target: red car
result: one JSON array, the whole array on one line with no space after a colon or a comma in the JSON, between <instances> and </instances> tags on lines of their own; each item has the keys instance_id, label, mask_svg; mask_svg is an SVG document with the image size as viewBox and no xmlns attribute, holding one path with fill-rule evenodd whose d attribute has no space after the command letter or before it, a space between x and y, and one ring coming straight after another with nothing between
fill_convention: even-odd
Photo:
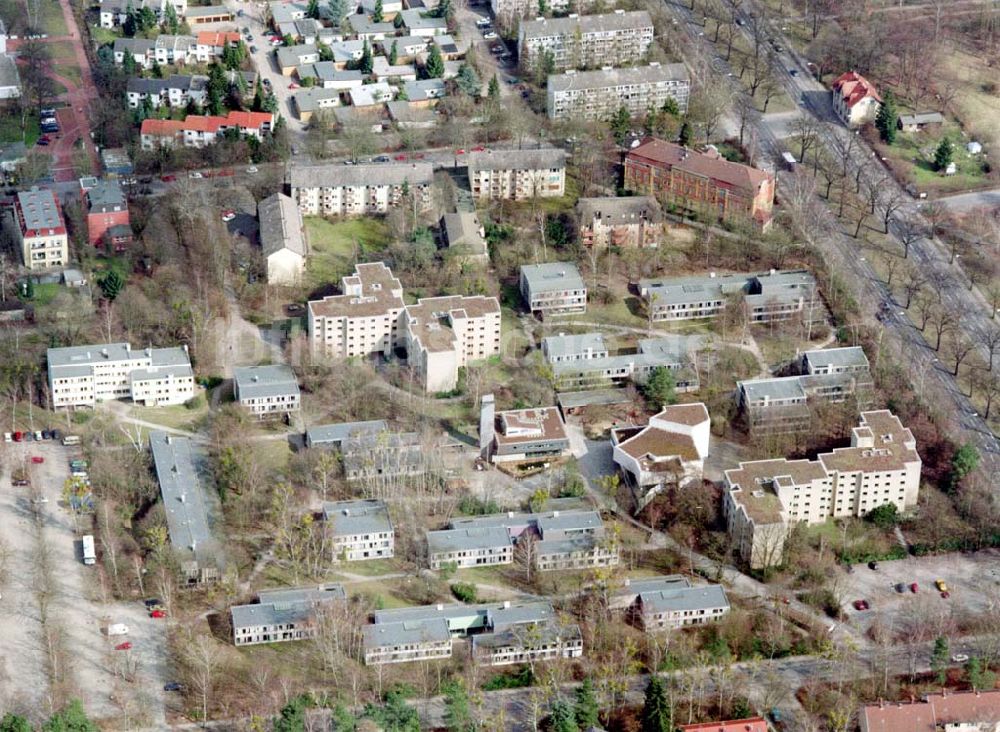
<instances>
[{"instance_id":1,"label":"red car","mask_svg":"<svg viewBox=\"0 0 1000 732\"><path fill-rule=\"evenodd\" d=\"M869 604L866 600L861 599L854 601L853 605L856 610L861 611L869 609Z\"/></svg>"},{"instance_id":2,"label":"red car","mask_svg":"<svg viewBox=\"0 0 1000 732\"><path fill-rule=\"evenodd\" d=\"M486 148L483 146L477 146L473 148L472 149L473 152L485 152Z\"/></svg>"},{"instance_id":3,"label":"red car","mask_svg":"<svg viewBox=\"0 0 1000 732\"><path fill-rule=\"evenodd\" d=\"M131 642L126 641L115 646L115 650L119 651L130 650L132 646Z\"/></svg>"},{"instance_id":4,"label":"red car","mask_svg":"<svg viewBox=\"0 0 1000 732\"><path fill-rule=\"evenodd\" d=\"M150 613L150 617L160 619L165 618L166 614L164 610L160 609L155 609Z\"/></svg>"},{"instance_id":5,"label":"red car","mask_svg":"<svg viewBox=\"0 0 1000 732\"><path fill-rule=\"evenodd\" d=\"M393 160L400 161L405 161L407 158L407 156L403 154L399 154L401 155L396 155Z\"/></svg>"},{"instance_id":6,"label":"red car","mask_svg":"<svg viewBox=\"0 0 1000 732\"><path fill-rule=\"evenodd\" d=\"M911 593L915 594L918 593L919 589L918 583L915 582L910 584L909 588L911 592Z\"/></svg>"},{"instance_id":7,"label":"red car","mask_svg":"<svg viewBox=\"0 0 1000 732\"><path fill-rule=\"evenodd\" d=\"M289 89L298 89L299 87L299 85L297 83L293 82L289 84Z\"/></svg>"},{"instance_id":8,"label":"red car","mask_svg":"<svg viewBox=\"0 0 1000 732\"><path fill-rule=\"evenodd\" d=\"M940 593L942 598L946 599L950 598L950 592L948 591L944 591Z\"/></svg>"},{"instance_id":9,"label":"red car","mask_svg":"<svg viewBox=\"0 0 1000 732\"><path fill-rule=\"evenodd\" d=\"M16 442L21 442L23 438L23 432L19 431L15 431L13 434L13 440Z\"/></svg>"},{"instance_id":10,"label":"red car","mask_svg":"<svg viewBox=\"0 0 1000 732\"><path fill-rule=\"evenodd\" d=\"M44 458L41 456L32 456L31 461L35 464L40 464L44 463Z\"/></svg>"},{"instance_id":11,"label":"red car","mask_svg":"<svg viewBox=\"0 0 1000 732\"><path fill-rule=\"evenodd\" d=\"M172 182L176 181L176 176L174 175L165 175L161 176L161 181L164 182Z\"/></svg>"},{"instance_id":12,"label":"red car","mask_svg":"<svg viewBox=\"0 0 1000 732\"><path fill-rule=\"evenodd\" d=\"M465 150L461 148L455 150L455 154L457 155L461 155L465 154Z\"/></svg>"}]
</instances>

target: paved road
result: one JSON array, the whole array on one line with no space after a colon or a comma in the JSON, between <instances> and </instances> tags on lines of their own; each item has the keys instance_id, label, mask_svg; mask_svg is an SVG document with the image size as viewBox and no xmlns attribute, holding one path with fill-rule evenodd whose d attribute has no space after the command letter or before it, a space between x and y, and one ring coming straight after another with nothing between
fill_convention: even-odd
<instances>
[{"instance_id":1,"label":"paved road","mask_svg":"<svg viewBox=\"0 0 1000 732\"><path fill-rule=\"evenodd\" d=\"M981 207L993 207L1000 206L1000 189L989 190L959 194L942 197L936 200L950 210L958 212L962 212Z\"/></svg>"},{"instance_id":2,"label":"paved road","mask_svg":"<svg viewBox=\"0 0 1000 732\"><path fill-rule=\"evenodd\" d=\"M898 362L910 371L911 378L936 395L932 402L951 405L945 427L956 441L970 441L978 447L983 456L983 467L990 472L1000 471L1000 445L984 420L976 414L970 401L947 370L937 363L937 355L901 309L894 307L884 322L885 336L882 346L896 352ZM802 235L822 251L837 270L850 276L844 279L854 285L862 313L876 313L883 302L894 302L892 293L878 277L870 264L858 254L855 241L827 207L816 206L816 225ZM814 116L822 122L821 134L826 145L833 150L852 134L836 121L832 111L829 92L807 72L804 61L787 50L777 58L777 72L791 98L804 113ZM942 291L944 303L963 315L962 327L971 337L981 339L986 330L996 326L988 319L980 293L958 284ZM926 273L935 272L944 279L959 282L956 269L949 264L939 242L925 238L911 245L911 257ZM696 19L685 4L669 1L666 6L680 19L700 57L694 62L704 68L705 55L700 17ZM755 126L760 140L776 161L784 148L761 119ZM851 162L852 169L872 166L872 152L860 145ZM899 236L899 217L921 217L917 205L910 204L900 211L890 228L893 236ZM710 65L723 75L733 73L722 59L712 58ZM779 186L789 184L789 173L779 172ZM735 93L743 93L731 75L729 79ZM749 16L744 9L740 12L745 30ZM783 41L781 34L775 29L769 35ZM889 179L884 185L897 185ZM789 69L797 69L793 77Z\"/></svg>"}]
</instances>

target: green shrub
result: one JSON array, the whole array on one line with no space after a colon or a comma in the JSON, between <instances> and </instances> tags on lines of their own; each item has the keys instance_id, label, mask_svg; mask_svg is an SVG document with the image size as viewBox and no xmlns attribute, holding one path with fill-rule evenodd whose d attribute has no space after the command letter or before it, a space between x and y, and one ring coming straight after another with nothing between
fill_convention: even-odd
<instances>
[{"instance_id":1,"label":"green shrub","mask_svg":"<svg viewBox=\"0 0 1000 732\"><path fill-rule=\"evenodd\" d=\"M450 585L451 592L459 601L466 603L476 603L478 598L476 584L458 582Z\"/></svg>"}]
</instances>

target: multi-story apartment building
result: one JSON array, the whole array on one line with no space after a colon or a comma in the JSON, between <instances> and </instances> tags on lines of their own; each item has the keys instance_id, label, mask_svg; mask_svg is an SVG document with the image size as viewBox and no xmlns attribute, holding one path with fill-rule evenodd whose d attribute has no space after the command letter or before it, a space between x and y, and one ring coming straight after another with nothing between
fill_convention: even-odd
<instances>
[{"instance_id":1,"label":"multi-story apartment building","mask_svg":"<svg viewBox=\"0 0 1000 732\"><path fill-rule=\"evenodd\" d=\"M539 16L541 8L538 0L490 0L490 7L498 25L505 30L516 30L520 21L525 18L535 18ZM555 0L545 3L545 7L556 13L574 13L580 15L591 13L597 10L603 11L616 5L615 0Z\"/></svg>"},{"instance_id":2,"label":"multi-story apartment building","mask_svg":"<svg viewBox=\"0 0 1000 732\"><path fill-rule=\"evenodd\" d=\"M101 179L87 177L80 180L82 198L87 220L87 230L88 240L91 245L104 245L110 250L122 252L133 238L127 201L120 184L114 179Z\"/></svg>"},{"instance_id":3,"label":"multi-story apartment building","mask_svg":"<svg viewBox=\"0 0 1000 732\"><path fill-rule=\"evenodd\" d=\"M627 66L641 61L648 52L653 40L654 28L651 17L646 10L632 11L617 10L612 13L581 16L574 14L561 18L543 18L521 21L518 35L518 55L523 69L530 69L544 56L557 70L609 66Z\"/></svg>"},{"instance_id":4,"label":"multi-story apartment building","mask_svg":"<svg viewBox=\"0 0 1000 732\"><path fill-rule=\"evenodd\" d=\"M911 697L909 702L880 701L862 706L858 713L860 732L946 732L995 732L1000 721L1000 689L976 689L967 691L943 690L939 693L926 693L917 701Z\"/></svg>"},{"instance_id":5,"label":"multi-story apartment building","mask_svg":"<svg viewBox=\"0 0 1000 732\"><path fill-rule=\"evenodd\" d=\"M737 384L738 405L750 431L775 433L803 431L811 424L810 401L841 402L850 397L855 396L862 404L866 403L873 385L866 356L860 346L809 351L802 354L800 364L803 374L741 381Z\"/></svg>"},{"instance_id":6,"label":"multi-story apartment building","mask_svg":"<svg viewBox=\"0 0 1000 732\"><path fill-rule=\"evenodd\" d=\"M199 477L190 439L152 430L149 435L150 446L166 518L169 539L174 558L177 562L182 582L189 586L213 582L219 578L219 547L209 529L207 504L208 498Z\"/></svg>"},{"instance_id":7,"label":"multi-story apartment building","mask_svg":"<svg viewBox=\"0 0 1000 732\"><path fill-rule=\"evenodd\" d=\"M314 165L294 165L290 172L291 195L296 201L303 215L345 216L357 216L387 213L389 209L404 203L422 212L431 206L431 188L433 180L433 169L430 163L406 164L387 163L346 166L330 164Z\"/></svg>"},{"instance_id":8,"label":"multi-story apartment building","mask_svg":"<svg viewBox=\"0 0 1000 732\"><path fill-rule=\"evenodd\" d=\"M308 302L308 328L312 353L317 357L333 359L368 356L378 354L389 357L397 347L405 349L410 363L416 370L426 391L449 391L455 387L459 369L474 361L490 357L500 351L500 307L496 298L476 296L464 297L455 296L421 299L414 305L404 306L402 286L383 263L358 264L354 274L342 279L341 288L344 294Z\"/></svg>"},{"instance_id":9,"label":"multi-story apartment building","mask_svg":"<svg viewBox=\"0 0 1000 732\"><path fill-rule=\"evenodd\" d=\"M249 367L238 367L234 369L234 396L237 403L259 419L276 418L284 418L301 410L301 396L296 377L289 367L281 364Z\"/></svg>"},{"instance_id":10,"label":"multi-story apartment building","mask_svg":"<svg viewBox=\"0 0 1000 732\"><path fill-rule=\"evenodd\" d=\"M521 266L519 279L520 291L531 312L546 316L582 313L586 312L587 288L575 264L568 262L547 263Z\"/></svg>"},{"instance_id":11,"label":"multi-story apartment building","mask_svg":"<svg viewBox=\"0 0 1000 732\"><path fill-rule=\"evenodd\" d=\"M677 144L649 137L627 153L624 166L624 187L633 191L654 196L666 204L726 221L751 224L759 228L767 228L771 223L775 191L775 179L773 174L750 166L728 161L712 147L705 152L697 152Z\"/></svg>"},{"instance_id":12,"label":"multi-story apartment building","mask_svg":"<svg viewBox=\"0 0 1000 732\"><path fill-rule=\"evenodd\" d=\"M874 121L877 115L882 100L874 86L863 76L853 71L841 75L832 84L832 105L837 116L847 125L851 127Z\"/></svg>"},{"instance_id":13,"label":"multi-story apartment building","mask_svg":"<svg viewBox=\"0 0 1000 732\"><path fill-rule=\"evenodd\" d=\"M316 637L320 626L316 621L317 612L333 603L346 603L346 594L341 584L328 584L315 587L259 591L256 603L234 606L230 610L234 644L238 646L295 641Z\"/></svg>"},{"instance_id":14,"label":"multi-story apartment building","mask_svg":"<svg viewBox=\"0 0 1000 732\"><path fill-rule=\"evenodd\" d=\"M804 270L772 271L766 273L715 275L662 279L643 279L639 281L639 293L646 303L651 321L665 322L718 317L729 307L743 307L745 320L752 323L763 323L800 317L808 322L816 316L816 311L821 309L814 276Z\"/></svg>"},{"instance_id":15,"label":"multi-story apartment building","mask_svg":"<svg viewBox=\"0 0 1000 732\"><path fill-rule=\"evenodd\" d=\"M626 578L624 587L614 593L610 605L613 609L625 611L637 625L648 632L653 631L677 629L688 626L705 624L719 619L729 612L730 605L721 584L692 586L685 576L678 575L648 578Z\"/></svg>"},{"instance_id":16,"label":"multi-story apartment building","mask_svg":"<svg viewBox=\"0 0 1000 732\"><path fill-rule=\"evenodd\" d=\"M550 119L580 119L602 121L608 120L623 107L634 117L646 114L650 109L660 109L668 100L673 101L682 112L686 112L690 93L690 77L684 64L662 64L655 62L645 66L619 69L605 69L586 71L570 71L549 76L547 84L547 112Z\"/></svg>"},{"instance_id":17,"label":"multi-story apartment building","mask_svg":"<svg viewBox=\"0 0 1000 732\"><path fill-rule=\"evenodd\" d=\"M637 509L640 510L668 486L675 485L681 487L702 482L704 461L709 452L710 420L707 408L701 403L666 406L643 427L631 426L612 428L611 435L614 461L625 478L625 483L632 489Z\"/></svg>"},{"instance_id":18,"label":"multi-story apartment building","mask_svg":"<svg viewBox=\"0 0 1000 732\"><path fill-rule=\"evenodd\" d=\"M126 99L130 109L138 109L142 107L144 100L148 99L150 107L157 109L162 106L168 106L172 108L183 108L192 103L202 105L207 101L207 91L208 77L201 75L181 75L173 74L164 79L133 77L129 78L126 85Z\"/></svg>"},{"instance_id":19,"label":"multi-story apartment building","mask_svg":"<svg viewBox=\"0 0 1000 732\"><path fill-rule=\"evenodd\" d=\"M178 17L182 19L187 11L187 0L134 0L100 0L99 7L99 24L101 28L112 29L125 23L130 9L137 11L147 8L151 9L156 15L158 20L162 19L168 5L172 5Z\"/></svg>"},{"instance_id":20,"label":"multi-story apartment building","mask_svg":"<svg viewBox=\"0 0 1000 732\"><path fill-rule=\"evenodd\" d=\"M570 451L570 443L560 411L557 407L538 408L504 411L497 413L494 422L494 430L490 452L490 460L495 463L549 460L567 455Z\"/></svg>"},{"instance_id":21,"label":"multi-story apartment building","mask_svg":"<svg viewBox=\"0 0 1000 732\"><path fill-rule=\"evenodd\" d=\"M394 556L394 530L385 502L378 500L350 500L335 502L327 502L323 504L323 513L331 543L332 561L356 561L372 559L390 558Z\"/></svg>"},{"instance_id":22,"label":"multi-story apartment building","mask_svg":"<svg viewBox=\"0 0 1000 732\"><path fill-rule=\"evenodd\" d=\"M47 354L49 392L53 409L83 407L93 407L96 403L116 399L129 399L147 406L160 406L181 404L194 397L194 377L186 346L156 349L150 348L133 350L129 343L111 343L107 344L54 348L48 349Z\"/></svg>"},{"instance_id":23,"label":"multi-story apartment building","mask_svg":"<svg viewBox=\"0 0 1000 732\"><path fill-rule=\"evenodd\" d=\"M830 517L861 517L876 508L891 502L901 513L917 504L922 462L912 433L889 410L862 412L860 425L852 430L851 446L820 454L815 460L774 459L739 463L739 468L726 471L723 506L730 538L742 560L755 570L783 562L785 539L792 523L804 522L810 525L824 522Z\"/></svg>"},{"instance_id":24,"label":"multi-story apartment building","mask_svg":"<svg viewBox=\"0 0 1000 732\"><path fill-rule=\"evenodd\" d=\"M539 571L591 568L618 565L619 549L616 542L606 535L600 516L597 512L584 510L554 511L523 514L512 513L452 520L447 530L427 532L429 566L436 570L449 563L464 567L512 563L520 545L525 559Z\"/></svg>"},{"instance_id":25,"label":"multi-story apartment building","mask_svg":"<svg viewBox=\"0 0 1000 732\"><path fill-rule=\"evenodd\" d=\"M468 153L468 174L473 197L482 200L511 200L520 201L538 197L559 197L565 194L566 152L556 148L543 148L532 150L491 150Z\"/></svg>"},{"instance_id":26,"label":"multi-story apartment building","mask_svg":"<svg viewBox=\"0 0 1000 732\"><path fill-rule=\"evenodd\" d=\"M666 228L660 204L649 195L612 198L579 198L577 205L578 224L580 241L586 246L606 249L610 247L631 248L656 247L661 243Z\"/></svg>"},{"instance_id":27,"label":"multi-story apartment building","mask_svg":"<svg viewBox=\"0 0 1000 732\"><path fill-rule=\"evenodd\" d=\"M634 352L620 352L610 356L600 332L569 336L563 335L545 337L543 341L543 351L552 369L552 377L557 391L587 389L622 385L629 381L642 384L654 370L661 367L669 369L673 373L677 392L696 391L700 385L697 369L692 368L703 339L699 336L672 335L654 339L640 339Z\"/></svg>"},{"instance_id":28,"label":"multi-story apartment building","mask_svg":"<svg viewBox=\"0 0 1000 732\"><path fill-rule=\"evenodd\" d=\"M51 190L33 187L29 190L18 192L13 209L13 216L10 222L12 233L17 242L24 266L30 270L41 270L66 264L69 260L67 231L58 201Z\"/></svg>"},{"instance_id":29,"label":"multi-story apartment building","mask_svg":"<svg viewBox=\"0 0 1000 732\"><path fill-rule=\"evenodd\" d=\"M174 147L178 146L200 148L215 143L229 131L234 130L243 136L261 139L273 129L274 117L273 113L230 111L226 117L189 115L183 120L163 120L150 118L143 120L140 130L141 146L143 150L154 150L157 146Z\"/></svg>"},{"instance_id":30,"label":"multi-story apartment building","mask_svg":"<svg viewBox=\"0 0 1000 732\"><path fill-rule=\"evenodd\" d=\"M376 611L373 616L373 623L364 628L364 656L366 664L401 663L418 660L448 658L453 655L453 639L469 639L469 654L474 661L489 665L504 665L512 663L540 661L555 658L579 658L583 652L582 636L577 625L558 616L549 602L507 603L468 605L451 604Z\"/></svg>"}]
</instances>

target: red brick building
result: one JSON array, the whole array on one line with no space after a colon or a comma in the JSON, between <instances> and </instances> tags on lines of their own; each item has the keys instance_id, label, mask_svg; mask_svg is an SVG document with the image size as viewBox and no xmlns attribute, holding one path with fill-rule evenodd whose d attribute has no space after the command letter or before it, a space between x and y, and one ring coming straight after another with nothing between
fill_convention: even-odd
<instances>
[{"instance_id":1,"label":"red brick building","mask_svg":"<svg viewBox=\"0 0 1000 732\"><path fill-rule=\"evenodd\" d=\"M117 181L112 179L101 180L91 177L80 180L84 211L86 211L88 240L91 245L97 246L104 245L110 250L123 251L132 240L133 236L126 197Z\"/></svg>"},{"instance_id":2,"label":"red brick building","mask_svg":"<svg viewBox=\"0 0 1000 732\"><path fill-rule=\"evenodd\" d=\"M648 137L626 155L624 167L624 187L635 192L655 196L665 204L726 221L750 221L760 228L768 228L772 217L775 188L774 175L760 169L726 160L716 151L698 152L670 142Z\"/></svg>"},{"instance_id":3,"label":"red brick building","mask_svg":"<svg viewBox=\"0 0 1000 732\"><path fill-rule=\"evenodd\" d=\"M682 725L678 728L680 732L768 732L768 726L766 720L762 717L755 717L738 720Z\"/></svg>"}]
</instances>

